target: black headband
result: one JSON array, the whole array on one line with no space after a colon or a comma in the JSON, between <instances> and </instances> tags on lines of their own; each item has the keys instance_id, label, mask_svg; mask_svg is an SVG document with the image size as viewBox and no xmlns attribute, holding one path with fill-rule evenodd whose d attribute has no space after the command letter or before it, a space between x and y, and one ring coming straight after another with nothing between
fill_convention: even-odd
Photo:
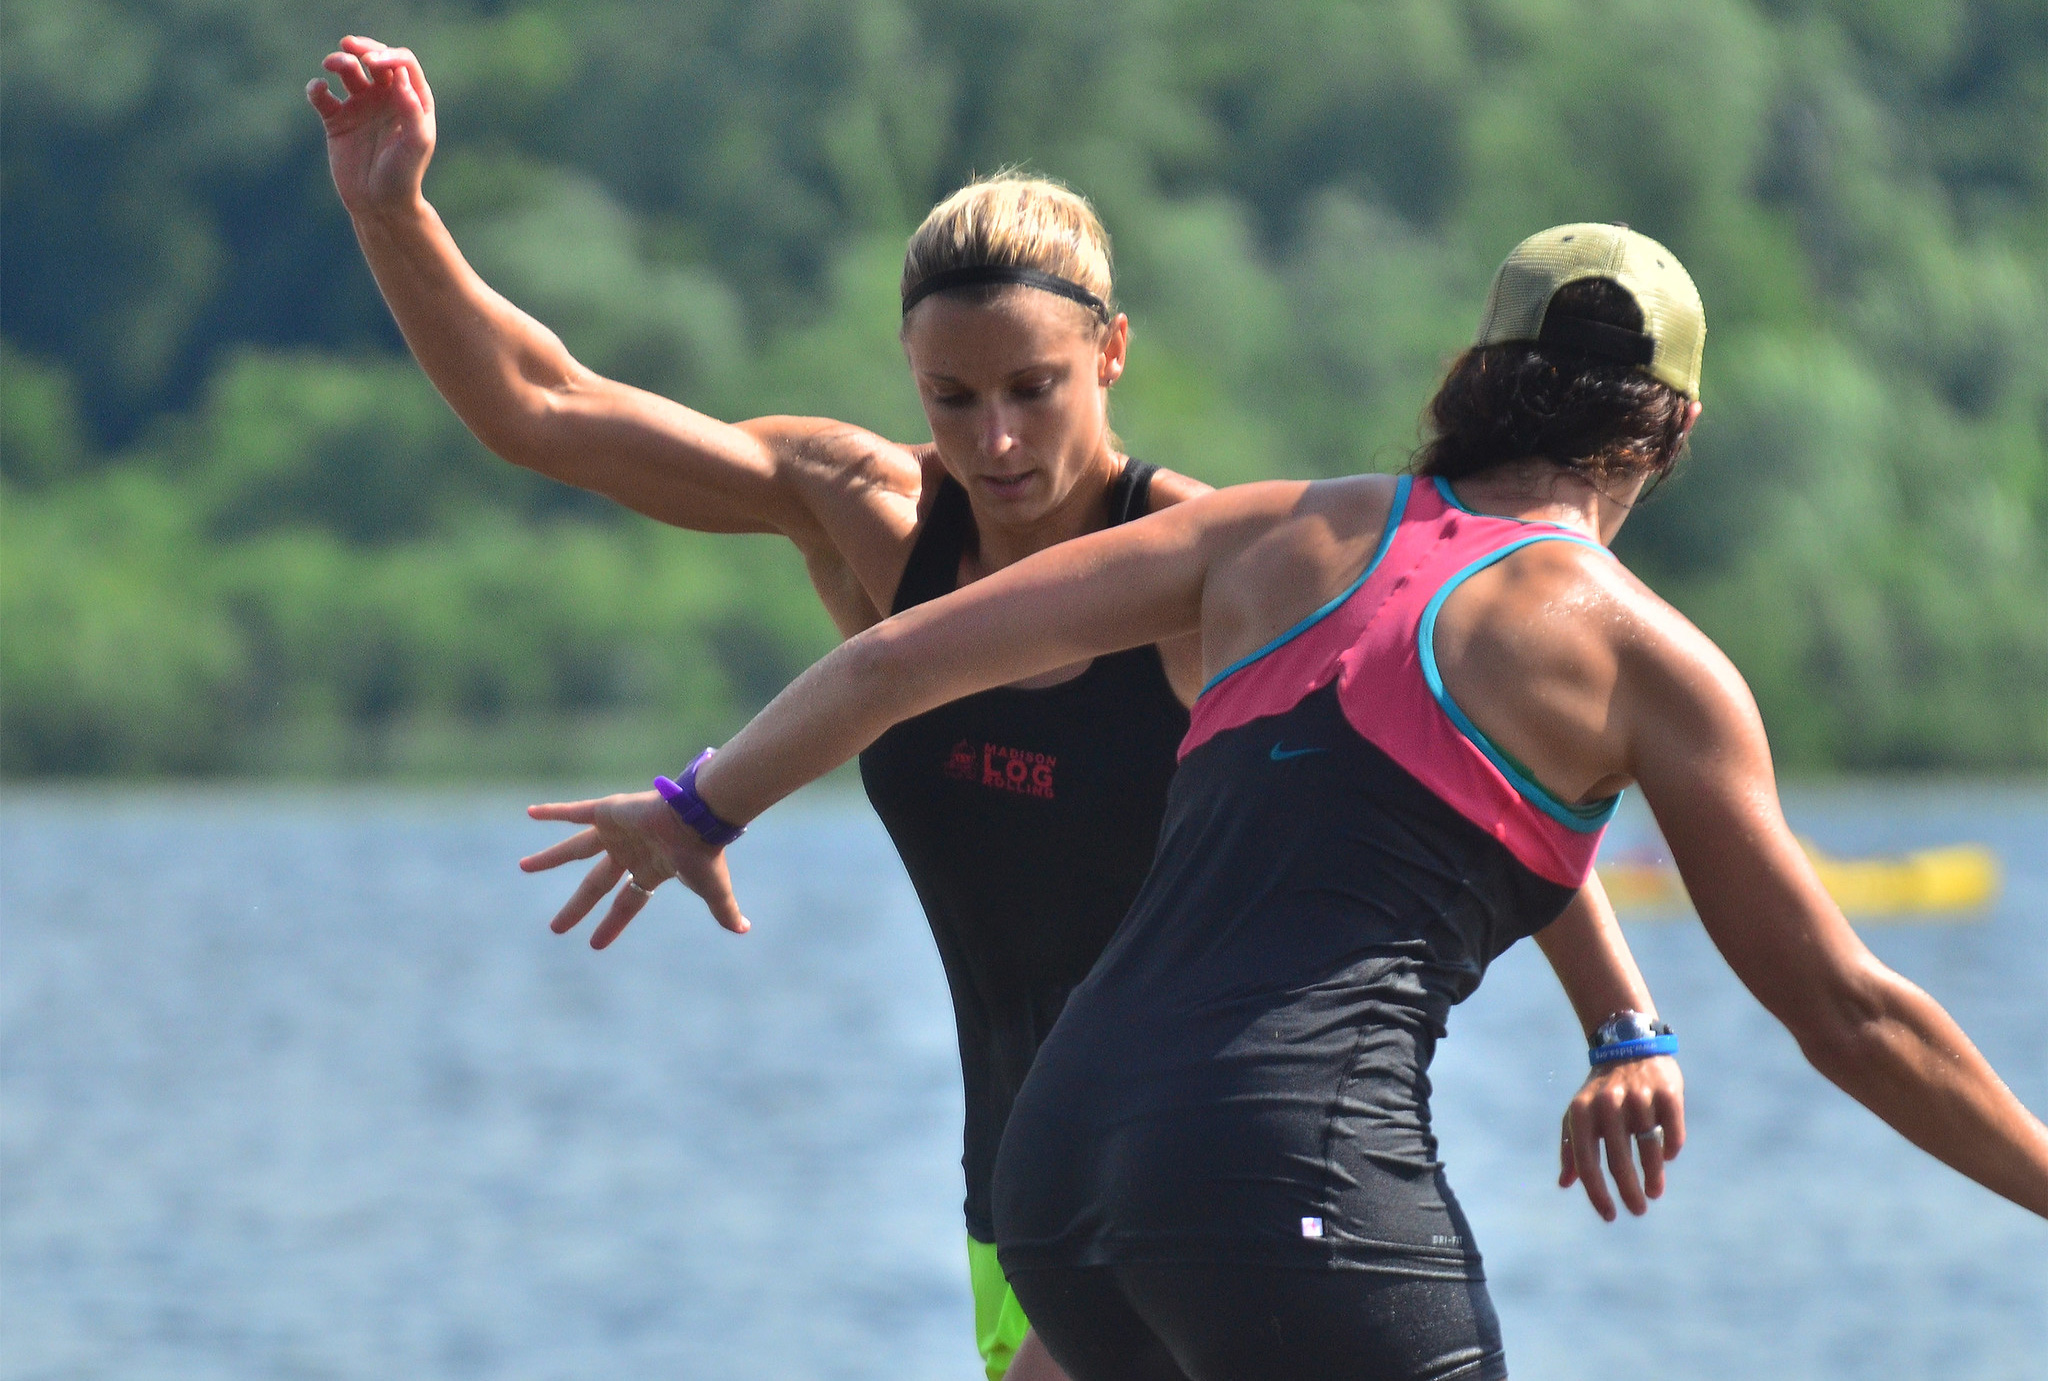
<instances>
[{"instance_id":1,"label":"black headband","mask_svg":"<svg viewBox=\"0 0 2048 1381\"><path fill-rule=\"evenodd\" d=\"M963 287L994 284L1027 286L1060 295L1087 307L1105 324L1111 320L1111 311L1103 299L1079 284L1063 277L1028 267L996 265L974 265L939 271L922 280L903 295L902 310L905 317L918 302L935 293Z\"/></svg>"}]
</instances>

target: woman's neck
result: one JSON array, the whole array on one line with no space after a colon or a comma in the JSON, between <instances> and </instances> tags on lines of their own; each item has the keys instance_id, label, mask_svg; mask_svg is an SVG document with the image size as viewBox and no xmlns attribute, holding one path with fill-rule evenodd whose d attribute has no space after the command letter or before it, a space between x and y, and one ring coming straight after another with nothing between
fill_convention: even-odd
<instances>
[{"instance_id":1,"label":"woman's neck","mask_svg":"<svg viewBox=\"0 0 2048 1381\"><path fill-rule=\"evenodd\" d=\"M1640 494L1645 481L1640 476L1602 486L1589 477L1538 457L1492 467L1476 475L1449 482L1460 501L1475 513L1551 523L1579 531L1605 544L1611 542Z\"/></svg>"}]
</instances>

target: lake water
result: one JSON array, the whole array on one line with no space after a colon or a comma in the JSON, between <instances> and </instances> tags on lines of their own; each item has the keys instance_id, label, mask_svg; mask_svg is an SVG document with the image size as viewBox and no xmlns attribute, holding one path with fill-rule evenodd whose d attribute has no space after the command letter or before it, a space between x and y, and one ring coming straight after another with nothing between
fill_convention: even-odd
<instances>
[{"instance_id":1,"label":"lake water","mask_svg":"<svg viewBox=\"0 0 2048 1381\"><path fill-rule=\"evenodd\" d=\"M773 812L733 851L754 934L728 936L672 888L605 954L544 929L572 879L522 877L511 862L557 832L523 820L520 795L397 792L11 791L0 818L0 1380L439 1378L969 1378L976 1375L961 1241L958 1072L944 980L905 879L865 806L827 791ZM2048 1226L1936 1165L1814 1075L1689 921L1632 924L1628 935L1684 1045L1691 1140L1648 1219L1606 1225L1554 1182L1556 1117L1583 1074L1583 1050L1565 1002L1532 946L1517 946L1454 1018L1436 1068L1438 1132L1486 1258L1517 1381L1628 1374L1678 1378L2028 1378L2048 1376ZM1854 787L1794 794L1794 822L1832 851L1853 854L1968 840L1995 846L2009 870L2003 902L1975 923L1866 928L1876 952L1947 1005L2031 1108L2048 1105L2048 789ZM1625 848L1645 827L1630 813L1616 833Z\"/></svg>"}]
</instances>

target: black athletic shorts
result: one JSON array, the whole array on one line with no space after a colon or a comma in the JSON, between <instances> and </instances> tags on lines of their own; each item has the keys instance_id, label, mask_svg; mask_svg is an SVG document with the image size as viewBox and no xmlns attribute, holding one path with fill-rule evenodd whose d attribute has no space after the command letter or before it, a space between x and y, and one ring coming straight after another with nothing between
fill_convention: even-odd
<instances>
[{"instance_id":1,"label":"black athletic shorts","mask_svg":"<svg viewBox=\"0 0 2048 1381\"><path fill-rule=\"evenodd\" d=\"M1505 1381L1507 1374L1498 1322L1483 1282L1418 1278L1369 1271L1226 1264L1133 1264L1089 1267L1038 1267L1011 1273L1010 1283L1042 1342L1074 1381Z\"/></svg>"}]
</instances>

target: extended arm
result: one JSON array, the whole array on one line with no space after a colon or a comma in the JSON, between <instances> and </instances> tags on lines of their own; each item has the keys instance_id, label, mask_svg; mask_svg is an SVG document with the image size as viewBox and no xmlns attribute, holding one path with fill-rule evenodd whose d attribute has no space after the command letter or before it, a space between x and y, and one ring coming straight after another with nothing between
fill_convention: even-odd
<instances>
[{"instance_id":1,"label":"extended arm","mask_svg":"<svg viewBox=\"0 0 2048 1381\"><path fill-rule=\"evenodd\" d=\"M1872 956L1835 906L1782 817L1763 728L1745 684L1712 645L1695 634L1654 649L1648 665L1632 671L1627 717L1634 769L1709 934L1743 983L1791 1032L1814 1067L1917 1146L1979 1183L2040 1215L2048 1216L2048 1129L2019 1102L1940 1004Z\"/></svg>"},{"instance_id":2,"label":"extended arm","mask_svg":"<svg viewBox=\"0 0 2048 1381\"><path fill-rule=\"evenodd\" d=\"M367 261L402 332L429 378L470 430L495 453L516 464L605 495L661 521L701 530L801 534L808 517L777 475L777 446L788 426L770 420L747 427L728 425L650 393L601 377L574 359L557 336L490 288L465 259L421 188L436 136L433 96L420 65L410 52L352 36L323 65L343 83L345 100L316 78L307 96L325 124L331 171Z\"/></svg>"},{"instance_id":3,"label":"extended arm","mask_svg":"<svg viewBox=\"0 0 2048 1381\"><path fill-rule=\"evenodd\" d=\"M1058 545L948 595L888 620L844 644L805 672L738 733L698 780L707 801L726 819L743 822L846 760L897 722L958 698L1121 650L1198 631L1206 560L1204 514L1225 495L1202 497L1148 518Z\"/></svg>"},{"instance_id":4,"label":"extended arm","mask_svg":"<svg viewBox=\"0 0 2048 1381\"><path fill-rule=\"evenodd\" d=\"M780 693L698 774L698 790L722 819L743 825L785 796L844 762L897 722L966 695L1127 648L1192 634L1200 627L1202 590L1219 541L1226 545L1246 510L1258 510L1260 485L1202 496L1141 520L1059 544L940 598L888 619L844 643ZM575 926L628 872L646 884L674 875L700 894L721 924L737 932L746 929L718 851L708 849L651 791L590 801L532 807L531 816L592 826L521 862L530 872L604 854L553 923L559 933ZM610 943L645 903L645 894L623 888L591 939L599 949Z\"/></svg>"},{"instance_id":5,"label":"extended arm","mask_svg":"<svg viewBox=\"0 0 2048 1381\"><path fill-rule=\"evenodd\" d=\"M1636 1216L1647 1212L1647 1200L1662 1196L1665 1161L1677 1155L1684 1142L1683 1079L1675 1058L1655 1057L1594 1068L1566 1111L1560 1143L1560 1186L1581 1182L1594 1209L1611 1222L1617 1214L1600 1170L1603 1148L1623 1204ZM1605 1018L1627 1009L1655 1016L1655 1004L1621 932L1601 883L1595 875L1561 915L1535 937L1562 984L1588 1039ZM1642 1158L1639 1182L1632 1150Z\"/></svg>"}]
</instances>

